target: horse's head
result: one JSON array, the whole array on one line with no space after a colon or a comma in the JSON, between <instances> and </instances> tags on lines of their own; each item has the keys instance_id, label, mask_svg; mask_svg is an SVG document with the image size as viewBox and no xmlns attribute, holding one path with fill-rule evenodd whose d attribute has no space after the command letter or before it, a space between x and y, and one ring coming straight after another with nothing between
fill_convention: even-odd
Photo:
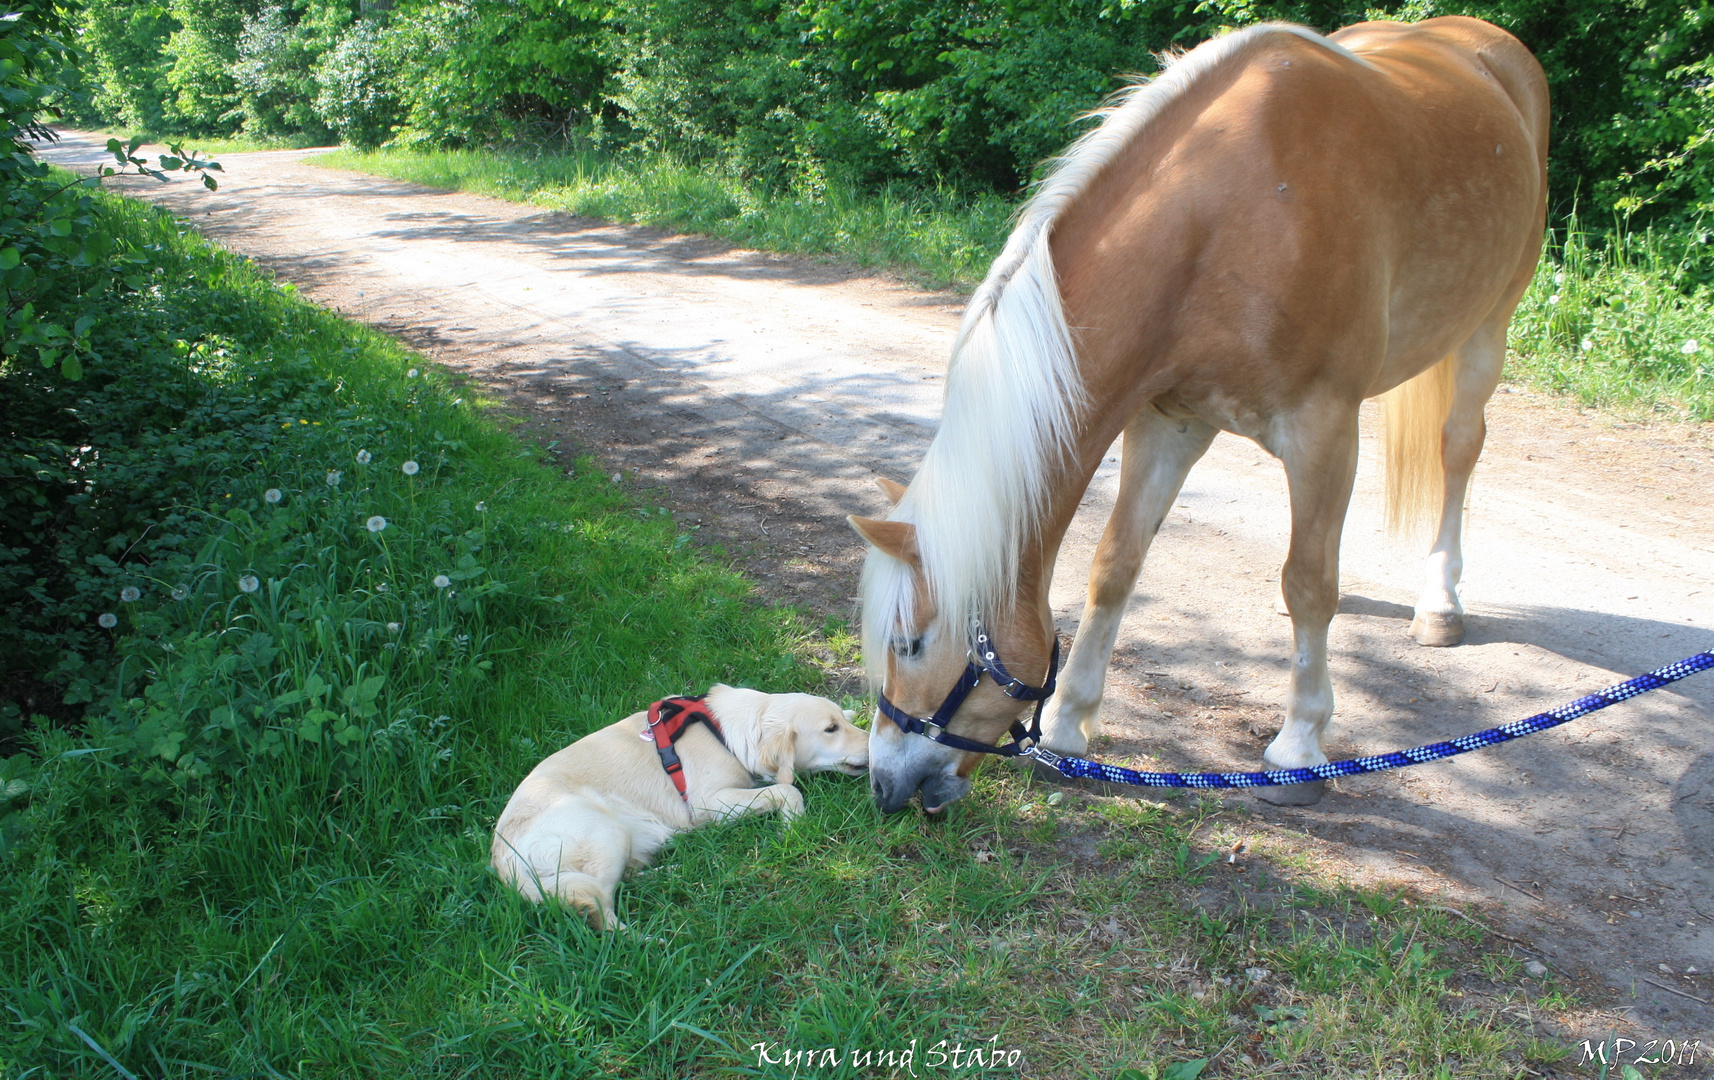
<instances>
[{"instance_id":1,"label":"horse's head","mask_svg":"<svg viewBox=\"0 0 1714 1080\"><path fill-rule=\"evenodd\" d=\"M944 722L945 728L928 727L926 734L906 732L884 704L873 720L870 735L871 788L883 812L900 811L919 790L925 810L936 813L969 791L969 777L983 755L929 737L942 730L955 741L993 746L1031 702L1007 694L987 672L970 688L972 659L991 651L1004 656L1005 670L1037 687L1048 678L1052 631L1046 612L1019 596L991 607L977 630L976 613L968 604L948 605L926 567L916 526L910 522L851 517L851 525L870 545L864 571L863 645L870 682L898 715ZM903 489L885 482L883 486L896 502ZM977 649L979 631L992 637ZM955 695L960 687L969 691L960 701Z\"/></svg>"}]
</instances>

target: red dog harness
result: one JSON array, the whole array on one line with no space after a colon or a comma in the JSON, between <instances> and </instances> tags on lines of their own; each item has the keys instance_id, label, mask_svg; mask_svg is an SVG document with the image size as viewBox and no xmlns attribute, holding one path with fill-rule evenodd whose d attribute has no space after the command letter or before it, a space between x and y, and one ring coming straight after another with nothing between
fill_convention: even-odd
<instances>
[{"instance_id":1,"label":"red dog harness","mask_svg":"<svg viewBox=\"0 0 1714 1080\"><path fill-rule=\"evenodd\" d=\"M682 764L673 745L693 723L703 722L724 747L725 743L720 726L710 713L701 696L691 697L671 697L654 702L648 709L648 729L640 736L645 740L654 742L664 770L672 781L684 802L689 802Z\"/></svg>"}]
</instances>

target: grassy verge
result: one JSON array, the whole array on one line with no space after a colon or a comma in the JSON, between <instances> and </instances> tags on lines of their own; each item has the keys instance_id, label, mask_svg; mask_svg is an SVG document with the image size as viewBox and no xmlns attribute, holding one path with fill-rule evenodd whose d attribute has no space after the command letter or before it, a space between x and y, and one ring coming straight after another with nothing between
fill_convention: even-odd
<instances>
[{"instance_id":1,"label":"grassy verge","mask_svg":"<svg viewBox=\"0 0 1714 1080\"><path fill-rule=\"evenodd\" d=\"M366 153L347 149L317 159L318 164L385 175L446 189L464 190L613 221L708 234L762 250L832 257L866 267L898 270L930 287L974 287L1005 239L1013 206L997 196L970 198L900 187L865 194L831 182L816 191L785 195L769 194L715 169L688 166L663 156L616 158L589 150L557 154L495 151L384 150Z\"/></svg>"},{"instance_id":2,"label":"grassy verge","mask_svg":"<svg viewBox=\"0 0 1714 1080\"><path fill-rule=\"evenodd\" d=\"M832 185L817 192L772 196L714 169L690 167L663 157L615 158L587 150L560 154L495 151L388 150L365 153L346 149L317 159L318 164L379 174L446 189L465 190L609 220L703 233L761 249L838 258L863 266L892 269L931 287L973 288L1007 236L1013 204L996 196L962 198L895 187L871 195ZM1714 420L1714 297L1706 287L1685 288L1682 254L1654 235L1589 234L1576 220L1549 238L1546 256L1512 327L1510 375L1519 381L1596 405L1703 421Z\"/></svg>"},{"instance_id":3,"label":"grassy verge","mask_svg":"<svg viewBox=\"0 0 1714 1080\"><path fill-rule=\"evenodd\" d=\"M1219 857L1250 830L1210 803L1167 808L1042 792L1012 770L990 769L946 823L876 815L862 782L828 776L805 781L809 813L790 826L759 818L690 834L620 892L631 933L596 935L575 914L524 905L484 869L489 830L513 785L544 754L664 693L725 681L814 689L801 620L752 602L746 583L700 552L672 517L581 462L570 474L513 438L396 343L310 306L148 208L104 198L101 211L117 242L152 261L115 331L160 346L83 394L87 409L144 410L124 433L75 458L95 493L162 459L136 498L165 492L151 513L179 540L136 562L137 535L109 536L82 616L111 634L109 658L82 726L30 725L0 773L0 1076L583 1077L966 1075L980 1047L984 1074L1177 1080L1201 1076L1508 1077L1563 1052L1500 1017L1505 1006L1564 1004L1560 991L1525 981L1467 925L1397 896L1352 891L1247 853L1240 864Z\"/></svg>"},{"instance_id":4,"label":"grassy verge","mask_svg":"<svg viewBox=\"0 0 1714 1080\"><path fill-rule=\"evenodd\" d=\"M273 137L239 136L222 136L202 137L163 135L154 132L124 127L92 129L92 133L108 138L128 140L134 136L140 136L149 144L157 145L164 150L168 144L177 144L201 156L263 151L306 149L330 144L302 135L292 135Z\"/></svg>"}]
</instances>

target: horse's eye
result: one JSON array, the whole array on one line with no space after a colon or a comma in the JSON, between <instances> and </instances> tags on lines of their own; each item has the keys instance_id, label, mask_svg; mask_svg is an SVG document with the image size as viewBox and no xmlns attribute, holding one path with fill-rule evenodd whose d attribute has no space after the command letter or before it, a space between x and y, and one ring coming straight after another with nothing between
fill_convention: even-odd
<instances>
[{"instance_id":1,"label":"horse's eye","mask_svg":"<svg viewBox=\"0 0 1714 1080\"><path fill-rule=\"evenodd\" d=\"M895 654L905 657L915 657L920 653L923 642L921 635L910 639L894 638L891 643L891 647Z\"/></svg>"}]
</instances>

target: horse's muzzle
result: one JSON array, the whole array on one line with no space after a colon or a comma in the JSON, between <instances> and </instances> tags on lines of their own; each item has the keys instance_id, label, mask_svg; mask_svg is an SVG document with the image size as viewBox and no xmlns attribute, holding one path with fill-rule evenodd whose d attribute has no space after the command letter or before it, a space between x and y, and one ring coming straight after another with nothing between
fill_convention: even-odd
<instances>
[{"instance_id":1,"label":"horse's muzzle","mask_svg":"<svg viewBox=\"0 0 1714 1080\"><path fill-rule=\"evenodd\" d=\"M937 813L967 793L971 787L969 779L952 774L937 772L924 777L912 777L905 779L871 772L871 787L878 806L885 813L892 814L906 809L912 797L920 791L924 810L929 813Z\"/></svg>"}]
</instances>

